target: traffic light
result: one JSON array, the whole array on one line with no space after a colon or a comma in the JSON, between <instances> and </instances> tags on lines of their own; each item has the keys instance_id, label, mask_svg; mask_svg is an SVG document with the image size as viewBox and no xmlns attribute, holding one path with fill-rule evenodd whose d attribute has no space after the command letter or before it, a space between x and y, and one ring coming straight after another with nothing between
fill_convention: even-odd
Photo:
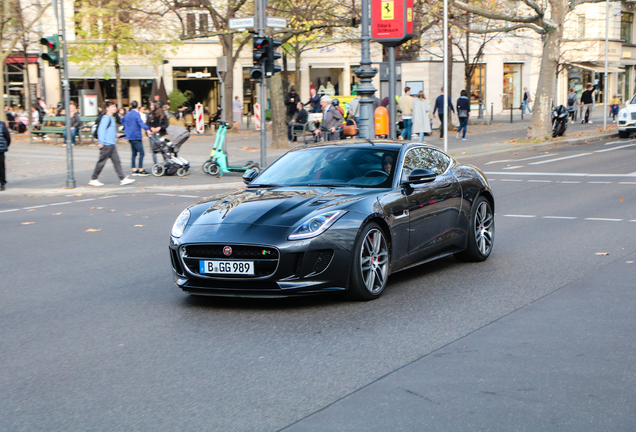
<instances>
[{"instance_id":1,"label":"traffic light","mask_svg":"<svg viewBox=\"0 0 636 432\"><path fill-rule=\"evenodd\" d=\"M276 48L280 47L283 43L279 40L276 40L270 37L268 40L269 43L265 46L266 52L266 56L265 60L266 66L265 68L267 77L271 77L276 73L281 72L281 66L275 65L275 61L281 58L281 54L275 52Z\"/></svg>"},{"instance_id":2,"label":"traffic light","mask_svg":"<svg viewBox=\"0 0 636 432\"><path fill-rule=\"evenodd\" d=\"M40 43L47 47L47 53L44 53L41 55L42 59L48 61L49 65L58 69L61 69L60 62L60 43L58 34L53 36L45 37L41 38Z\"/></svg>"},{"instance_id":3,"label":"traffic light","mask_svg":"<svg viewBox=\"0 0 636 432\"><path fill-rule=\"evenodd\" d=\"M256 67L263 64L266 56L267 48L269 41L267 37L263 37L253 36L253 61L254 67Z\"/></svg>"},{"instance_id":4,"label":"traffic light","mask_svg":"<svg viewBox=\"0 0 636 432\"><path fill-rule=\"evenodd\" d=\"M253 67L250 73L250 79L255 81L259 81L262 79L263 75L263 73L261 67Z\"/></svg>"}]
</instances>

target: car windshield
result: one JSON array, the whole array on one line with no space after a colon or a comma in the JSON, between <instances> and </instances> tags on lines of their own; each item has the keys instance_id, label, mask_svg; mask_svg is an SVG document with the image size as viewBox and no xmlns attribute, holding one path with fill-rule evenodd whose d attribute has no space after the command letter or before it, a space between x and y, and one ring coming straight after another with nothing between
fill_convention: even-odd
<instances>
[{"instance_id":1,"label":"car windshield","mask_svg":"<svg viewBox=\"0 0 636 432\"><path fill-rule=\"evenodd\" d=\"M375 188L389 188L392 184L398 152L390 150L368 148L326 147L317 147L290 152L285 155L257 177L249 186L256 187L263 185L292 186L356 187Z\"/></svg>"}]
</instances>

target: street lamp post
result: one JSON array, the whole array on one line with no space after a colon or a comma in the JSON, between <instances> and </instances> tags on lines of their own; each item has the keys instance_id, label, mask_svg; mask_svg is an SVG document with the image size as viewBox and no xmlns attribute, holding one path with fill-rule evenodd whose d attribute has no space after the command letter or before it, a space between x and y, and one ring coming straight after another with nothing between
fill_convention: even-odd
<instances>
[{"instance_id":1,"label":"street lamp post","mask_svg":"<svg viewBox=\"0 0 636 432\"><path fill-rule=\"evenodd\" d=\"M607 127L607 119L608 105L607 101L608 97L608 52L609 30L609 0L606 0L606 24L605 47L605 53L604 76L604 131Z\"/></svg>"},{"instance_id":2,"label":"street lamp post","mask_svg":"<svg viewBox=\"0 0 636 432\"><path fill-rule=\"evenodd\" d=\"M448 105L448 97L449 99L448 90L448 37L449 39L448 30L448 0L444 0L443 7L443 39L444 37L443 48L444 52L443 57L443 69L444 73L443 82L444 93L443 98L443 102L444 112L442 125L444 136L443 142L444 144L444 151L448 152L448 147L447 143L448 139L448 118L449 114Z\"/></svg>"},{"instance_id":3,"label":"street lamp post","mask_svg":"<svg viewBox=\"0 0 636 432\"><path fill-rule=\"evenodd\" d=\"M354 72L359 79L360 83L356 91L361 96L360 105L360 115L359 134L362 138L370 139L375 135L372 133L373 119L372 113L373 111L373 101L372 97L376 90L372 84L372 79L377 73L377 68L371 68L370 48L369 5L369 0L361 0L361 58L360 67L356 68Z\"/></svg>"}]
</instances>

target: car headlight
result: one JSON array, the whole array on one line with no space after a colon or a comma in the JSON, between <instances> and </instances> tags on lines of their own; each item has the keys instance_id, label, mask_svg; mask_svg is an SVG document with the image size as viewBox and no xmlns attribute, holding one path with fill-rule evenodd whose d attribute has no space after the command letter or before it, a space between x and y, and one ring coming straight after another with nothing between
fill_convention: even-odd
<instances>
[{"instance_id":1,"label":"car headlight","mask_svg":"<svg viewBox=\"0 0 636 432\"><path fill-rule=\"evenodd\" d=\"M295 240L306 239L318 236L324 232L336 222L341 217L347 212L339 209L339 211L330 211L311 218L305 221L288 236L288 240Z\"/></svg>"},{"instance_id":2,"label":"car headlight","mask_svg":"<svg viewBox=\"0 0 636 432\"><path fill-rule=\"evenodd\" d=\"M622 114L622 118L625 119L627 118L627 112L623 112Z\"/></svg>"},{"instance_id":3,"label":"car headlight","mask_svg":"<svg viewBox=\"0 0 636 432\"><path fill-rule=\"evenodd\" d=\"M189 209L185 209L178 217L175 222L172 228L171 235L176 238L178 238L182 236L185 229L189 220L191 214Z\"/></svg>"}]
</instances>

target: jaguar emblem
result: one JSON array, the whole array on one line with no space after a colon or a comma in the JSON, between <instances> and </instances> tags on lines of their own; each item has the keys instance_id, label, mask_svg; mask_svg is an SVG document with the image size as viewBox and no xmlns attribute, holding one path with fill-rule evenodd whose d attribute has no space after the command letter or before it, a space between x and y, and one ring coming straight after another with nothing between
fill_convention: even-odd
<instances>
[{"instance_id":1,"label":"jaguar emblem","mask_svg":"<svg viewBox=\"0 0 636 432\"><path fill-rule=\"evenodd\" d=\"M229 246L225 246L223 249L223 254L226 256L231 256L232 254L232 248Z\"/></svg>"}]
</instances>

